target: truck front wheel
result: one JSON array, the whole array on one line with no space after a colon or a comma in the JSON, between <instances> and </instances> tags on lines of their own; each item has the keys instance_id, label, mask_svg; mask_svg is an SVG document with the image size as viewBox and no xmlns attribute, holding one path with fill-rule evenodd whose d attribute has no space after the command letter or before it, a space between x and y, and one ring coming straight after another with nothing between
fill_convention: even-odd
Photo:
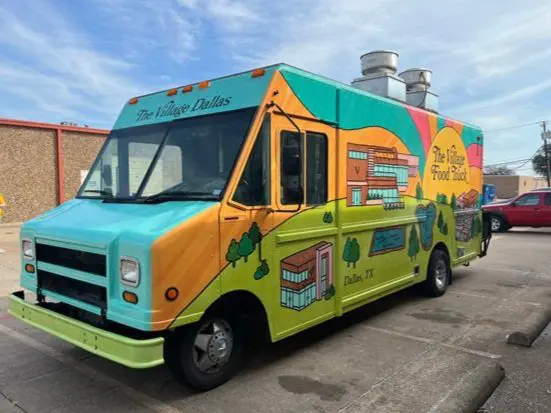
<instances>
[{"instance_id":1,"label":"truck front wheel","mask_svg":"<svg viewBox=\"0 0 551 413\"><path fill-rule=\"evenodd\" d=\"M165 361L176 380L185 385L196 390L203 391L209 390L222 384L231 378L237 371L241 363L244 345L241 323L236 319L225 317L210 317L195 324L181 328L167 338L165 345Z\"/></svg>"}]
</instances>

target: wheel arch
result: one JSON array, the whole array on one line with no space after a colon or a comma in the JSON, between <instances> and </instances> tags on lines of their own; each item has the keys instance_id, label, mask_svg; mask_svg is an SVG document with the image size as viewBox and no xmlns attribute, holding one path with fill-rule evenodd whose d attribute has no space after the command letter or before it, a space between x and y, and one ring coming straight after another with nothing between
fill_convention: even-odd
<instances>
[{"instance_id":1,"label":"wheel arch","mask_svg":"<svg viewBox=\"0 0 551 413\"><path fill-rule=\"evenodd\" d=\"M271 329L267 311L259 297L252 292L247 290L233 290L222 295L209 306L203 314L202 319L209 317L215 314L226 314L231 313L236 314L243 318L244 323L253 327L254 331L259 333L262 338L271 338Z\"/></svg>"},{"instance_id":2,"label":"wheel arch","mask_svg":"<svg viewBox=\"0 0 551 413\"><path fill-rule=\"evenodd\" d=\"M451 252L449 248L444 241L438 241L433 247L431 251L431 254L429 258L429 264L432 257L432 256L435 251L441 251L445 253L448 258L449 280L449 285L453 284L452 283L452 259Z\"/></svg>"},{"instance_id":3,"label":"wheel arch","mask_svg":"<svg viewBox=\"0 0 551 413\"><path fill-rule=\"evenodd\" d=\"M497 211L490 211L490 216L491 218L495 216L499 217L504 222L505 226L510 226L510 223L506 215L501 212Z\"/></svg>"}]
</instances>

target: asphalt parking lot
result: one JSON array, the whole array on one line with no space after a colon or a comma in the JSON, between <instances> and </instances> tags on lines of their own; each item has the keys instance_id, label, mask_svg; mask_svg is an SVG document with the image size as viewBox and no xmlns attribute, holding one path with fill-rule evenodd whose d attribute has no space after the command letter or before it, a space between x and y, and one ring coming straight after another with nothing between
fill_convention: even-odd
<instances>
[{"instance_id":1,"label":"asphalt parking lot","mask_svg":"<svg viewBox=\"0 0 551 413\"><path fill-rule=\"evenodd\" d=\"M453 284L445 296L438 299L427 299L407 290L282 342L256 349L243 372L226 385L207 393L195 394L174 382L165 367L144 371L130 370L94 356L21 323L7 315L5 296L0 299L0 413L90 412L347 412L437 412L456 388L469 379L471 372L484 363L498 363L505 368L506 377L483 407L485 412L550 412L551 399L551 328L547 327L531 348L521 348L504 343L507 334L547 307L551 301L551 230L515 230L494 237L488 257L455 271ZM16 288L19 263L17 229L0 228L0 293L4 295Z\"/></svg>"}]
</instances>

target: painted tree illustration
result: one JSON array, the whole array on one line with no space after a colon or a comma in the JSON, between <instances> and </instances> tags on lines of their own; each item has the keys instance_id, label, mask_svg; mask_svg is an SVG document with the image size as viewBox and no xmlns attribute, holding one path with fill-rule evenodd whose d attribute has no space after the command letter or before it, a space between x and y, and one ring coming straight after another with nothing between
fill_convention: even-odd
<instances>
[{"instance_id":1,"label":"painted tree illustration","mask_svg":"<svg viewBox=\"0 0 551 413\"><path fill-rule=\"evenodd\" d=\"M360 258L360 246L357 239L353 238L351 242L350 251L350 260L353 264L353 267L356 268L356 264L357 262Z\"/></svg>"},{"instance_id":2,"label":"painted tree illustration","mask_svg":"<svg viewBox=\"0 0 551 413\"><path fill-rule=\"evenodd\" d=\"M233 268L235 268L236 264L237 261L241 258L239 252L239 245L235 239L232 239L227 251L226 256L226 260L231 263Z\"/></svg>"},{"instance_id":3,"label":"painted tree illustration","mask_svg":"<svg viewBox=\"0 0 551 413\"><path fill-rule=\"evenodd\" d=\"M351 261L352 263L351 256L351 248L352 242L350 238L351 237L348 237L345 244L343 254L343 259L346 263L347 261L347 266L350 267Z\"/></svg>"},{"instance_id":4,"label":"painted tree illustration","mask_svg":"<svg viewBox=\"0 0 551 413\"><path fill-rule=\"evenodd\" d=\"M329 224L333 222L333 217L331 212L326 212L323 217L323 222Z\"/></svg>"},{"instance_id":5,"label":"painted tree illustration","mask_svg":"<svg viewBox=\"0 0 551 413\"><path fill-rule=\"evenodd\" d=\"M437 221L437 226L441 233L442 231L443 233L443 226L444 224L442 212L440 210Z\"/></svg>"},{"instance_id":6,"label":"painted tree illustration","mask_svg":"<svg viewBox=\"0 0 551 413\"><path fill-rule=\"evenodd\" d=\"M266 260L262 260L262 261L261 265L257 268L254 274L254 278L255 280L259 280L268 274L270 270Z\"/></svg>"},{"instance_id":7,"label":"painted tree illustration","mask_svg":"<svg viewBox=\"0 0 551 413\"><path fill-rule=\"evenodd\" d=\"M457 209L457 199L455 193L453 193L451 198L450 205L453 211Z\"/></svg>"},{"instance_id":8,"label":"painted tree illustration","mask_svg":"<svg viewBox=\"0 0 551 413\"><path fill-rule=\"evenodd\" d=\"M415 259L420 250L419 238L418 235L417 230L415 225L412 225L412 228L410 232L409 240L408 255L412 261Z\"/></svg>"},{"instance_id":9,"label":"painted tree illustration","mask_svg":"<svg viewBox=\"0 0 551 413\"><path fill-rule=\"evenodd\" d=\"M418 201L422 201L423 199L423 190L420 184L421 183L417 183L416 190L416 198Z\"/></svg>"},{"instance_id":10,"label":"painted tree illustration","mask_svg":"<svg viewBox=\"0 0 551 413\"><path fill-rule=\"evenodd\" d=\"M471 229L471 236L474 237L478 235L481 229L481 223L479 217L476 217L476 218L472 220Z\"/></svg>"},{"instance_id":11,"label":"painted tree illustration","mask_svg":"<svg viewBox=\"0 0 551 413\"><path fill-rule=\"evenodd\" d=\"M447 195L445 194L438 193L437 196L437 203L441 204L445 204L444 205L448 203Z\"/></svg>"},{"instance_id":12,"label":"painted tree illustration","mask_svg":"<svg viewBox=\"0 0 551 413\"><path fill-rule=\"evenodd\" d=\"M336 290L333 284L331 284L327 289L325 292L324 297L325 300L329 300L335 295L336 291Z\"/></svg>"},{"instance_id":13,"label":"painted tree illustration","mask_svg":"<svg viewBox=\"0 0 551 413\"><path fill-rule=\"evenodd\" d=\"M444 223L442 229L442 233L443 235L447 235L448 233L448 227L447 223Z\"/></svg>"},{"instance_id":14,"label":"painted tree illustration","mask_svg":"<svg viewBox=\"0 0 551 413\"><path fill-rule=\"evenodd\" d=\"M261 245L262 235L259 227L257 223L255 222L254 221L249 230L249 236L253 245L253 250L258 245L259 260L262 261Z\"/></svg>"},{"instance_id":15,"label":"painted tree illustration","mask_svg":"<svg viewBox=\"0 0 551 413\"><path fill-rule=\"evenodd\" d=\"M251 255L254 250L254 246L252 241L248 233L246 231L242 236L240 241L239 244L238 252L241 257L243 257L245 262L249 261L248 260L248 256Z\"/></svg>"}]
</instances>

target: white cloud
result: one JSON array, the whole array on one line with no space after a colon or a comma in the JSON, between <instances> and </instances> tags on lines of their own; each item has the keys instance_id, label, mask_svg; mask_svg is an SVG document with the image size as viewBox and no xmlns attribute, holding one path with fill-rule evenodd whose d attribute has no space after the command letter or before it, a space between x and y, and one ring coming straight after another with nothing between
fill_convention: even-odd
<instances>
[{"instance_id":1,"label":"white cloud","mask_svg":"<svg viewBox=\"0 0 551 413\"><path fill-rule=\"evenodd\" d=\"M204 76L219 75L283 61L348 83L360 74L360 54L375 49L391 49L400 53L400 69L424 65L434 71L433 90L440 95L440 106L444 114L475 123L489 130L513 124L551 118L548 71L551 66L551 8L546 0L510 0L506 2L471 0L460 0L412 2L401 0L292 0L268 2L264 0L97 0L89 2L103 13L97 24L113 29L113 35L101 45L79 26L70 23L70 17L61 8L55 9L45 0L17 8L15 2L0 7L0 46L8 47L9 54L4 53L0 59L0 75L11 82L0 82L0 91L26 99L35 112L48 105L60 113L112 120L123 101L134 94L140 94L174 82L181 84ZM494 162L507 155L529 156L539 144L537 128L488 133L486 157Z\"/></svg>"},{"instance_id":2,"label":"white cloud","mask_svg":"<svg viewBox=\"0 0 551 413\"><path fill-rule=\"evenodd\" d=\"M200 2L196 0L178 0L178 3L186 9L192 11L205 20L210 21L217 27L223 30L234 32L241 32L246 31L250 25L259 24L264 22L260 8L261 2L257 1L235 0L204 0Z\"/></svg>"}]
</instances>

